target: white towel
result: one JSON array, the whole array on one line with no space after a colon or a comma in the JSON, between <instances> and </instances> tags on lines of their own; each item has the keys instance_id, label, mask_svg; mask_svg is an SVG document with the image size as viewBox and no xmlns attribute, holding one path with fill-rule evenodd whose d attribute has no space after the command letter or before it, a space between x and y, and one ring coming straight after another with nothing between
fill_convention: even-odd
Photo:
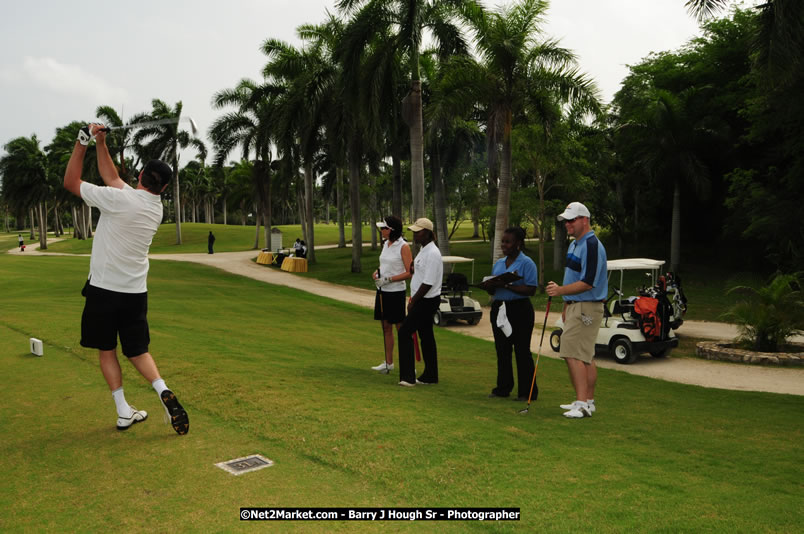
<instances>
[{"instance_id":1,"label":"white towel","mask_svg":"<svg viewBox=\"0 0 804 534\"><path fill-rule=\"evenodd\" d=\"M512 333L512 327L510 323L507 318L506 309L505 303L503 302L498 309L498 313L496 323L497 325L502 331L506 337L510 337Z\"/></svg>"}]
</instances>

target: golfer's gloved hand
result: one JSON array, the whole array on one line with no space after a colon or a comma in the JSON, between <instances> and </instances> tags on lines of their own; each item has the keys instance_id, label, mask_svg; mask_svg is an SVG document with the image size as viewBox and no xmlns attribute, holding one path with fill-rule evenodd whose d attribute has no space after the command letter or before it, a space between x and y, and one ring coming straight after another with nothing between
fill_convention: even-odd
<instances>
[{"instance_id":1,"label":"golfer's gloved hand","mask_svg":"<svg viewBox=\"0 0 804 534\"><path fill-rule=\"evenodd\" d=\"M385 276L386 277L376 278L375 281L375 285L376 285L378 289L383 287L391 283L392 282L391 277Z\"/></svg>"},{"instance_id":2,"label":"golfer's gloved hand","mask_svg":"<svg viewBox=\"0 0 804 534\"><path fill-rule=\"evenodd\" d=\"M96 137L90 133L90 124L81 128L78 133L77 140L81 145L86 146Z\"/></svg>"}]
</instances>

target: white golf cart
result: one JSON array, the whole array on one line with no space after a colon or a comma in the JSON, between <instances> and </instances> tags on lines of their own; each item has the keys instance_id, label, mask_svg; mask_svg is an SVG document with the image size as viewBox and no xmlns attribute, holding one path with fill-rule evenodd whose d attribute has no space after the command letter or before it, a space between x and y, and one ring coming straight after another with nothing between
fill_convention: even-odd
<instances>
[{"instance_id":1,"label":"white golf cart","mask_svg":"<svg viewBox=\"0 0 804 534\"><path fill-rule=\"evenodd\" d=\"M474 273L474 259L458 256L443 256L442 261L445 266L445 274L441 294L441 300L439 308L434 314L433 321L435 325L443 325L451 321L464 320L473 326L479 322L483 312L479 302L471 297L470 283L465 274L453 272L451 266L448 270L446 266L462 263L471 263L471 281L473 285Z\"/></svg>"},{"instance_id":2,"label":"white golf cart","mask_svg":"<svg viewBox=\"0 0 804 534\"><path fill-rule=\"evenodd\" d=\"M648 353L657 358L666 357L672 349L678 346L678 339L674 331L681 326L687 307L680 280L672 273L658 276L664 261L642 258L612 260L607 262L608 282L613 292L604 305L604 317L596 341L596 352L611 354L619 364L632 364L640 353ZM650 284L638 289L639 296L625 297L621 290L625 271L645 271L646 276L650 278ZM560 318L556 323L557 329L550 334L550 345L555 352L559 352L561 335L563 331L563 322ZM619 286L611 286L612 274L619 270Z\"/></svg>"}]
</instances>

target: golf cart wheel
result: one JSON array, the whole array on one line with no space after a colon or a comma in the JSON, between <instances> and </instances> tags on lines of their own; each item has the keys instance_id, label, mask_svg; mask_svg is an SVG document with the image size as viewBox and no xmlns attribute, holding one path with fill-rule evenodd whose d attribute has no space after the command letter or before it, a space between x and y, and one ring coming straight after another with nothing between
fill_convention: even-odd
<instances>
[{"instance_id":1,"label":"golf cart wheel","mask_svg":"<svg viewBox=\"0 0 804 534\"><path fill-rule=\"evenodd\" d=\"M471 318L467 320L467 323L470 325L477 325L479 322L479 318Z\"/></svg>"},{"instance_id":2,"label":"golf cart wheel","mask_svg":"<svg viewBox=\"0 0 804 534\"><path fill-rule=\"evenodd\" d=\"M651 356L655 358L663 358L667 357L670 353L672 349L670 348L666 348L664 349L650 352Z\"/></svg>"},{"instance_id":3,"label":"golf cart wheel","mask_svg":"<svg viewBox=\"0 0 804 534\"><path fill-rule=\"evenodd\" d=\"M443 320L442 313L438 310L434 313L433 320L434 325L439 326L443 323Z\"/></svg>"},{"instance_id":4,"label":"golf cart wheel","mask_svg":"<svg viewBox=\"0 0 804 534\"><path fill-rule=\"evenodd\" d=\"M616 361L621 364L632 364L636 359L637 355L633 350L632 344L628 338L620 337L610 343L610 351Z\"/></svg>"},{"instance_id":5,"label":"golf cart wheel","mask_svg":"<svg viewBox=\"0 0 804 534\"><path fill-rule=\"evenodd\" d=\"M550 335L549 341L551 347L554 352L560 352L560 341L561 335L563 331L562 329L558 329L553 331Z\"/></svg>"}]
</instances>

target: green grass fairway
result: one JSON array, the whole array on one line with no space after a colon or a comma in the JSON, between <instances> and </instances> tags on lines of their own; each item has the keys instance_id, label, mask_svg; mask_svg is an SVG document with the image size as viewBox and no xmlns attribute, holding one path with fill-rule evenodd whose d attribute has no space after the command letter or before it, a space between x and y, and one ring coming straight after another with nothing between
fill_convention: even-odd
<instances>
[{"instance_id":1,"label":"green grass fairway","mask_svg":"<svg viewBox=\"0 0 804 534\"><path fill-rule=\"evenodd\" d=\"M600 370L597 415L575 422L562 417L558 404L572 400L566 369L559 360L540 359L540 395L527 416L517 415L523 403L486 397L494 383L495 359L492 343L437 329L441 383L434 387L399 388L397 374L385 376L369 370L383 358L380 331L369 310L233 276L204 266L153 260L149 284L152 351L169 386L176 391L191 417L190 434L180 437L162 422L157 394L123 361L127 400L150 414L148 420L124 432L116 431L114 404L98 368L95 352L78 346L82 299L79 294L89 264L87 257L24 257L0 255L3 300L0 309L0 437L0 532L87 532L110 531L174 532L271 531L552 532L798 532L804 523L801 451L804 397L712 390ZM402 522L290 522L258 526L239 522L240 506L287 507L521 507L521 522L443 522L425 525ZM276 461L273 467L235 477L212 464L256 453ZM28 353L28 337L44 339L44 357Z\"/></svg>"}]
</instances>

